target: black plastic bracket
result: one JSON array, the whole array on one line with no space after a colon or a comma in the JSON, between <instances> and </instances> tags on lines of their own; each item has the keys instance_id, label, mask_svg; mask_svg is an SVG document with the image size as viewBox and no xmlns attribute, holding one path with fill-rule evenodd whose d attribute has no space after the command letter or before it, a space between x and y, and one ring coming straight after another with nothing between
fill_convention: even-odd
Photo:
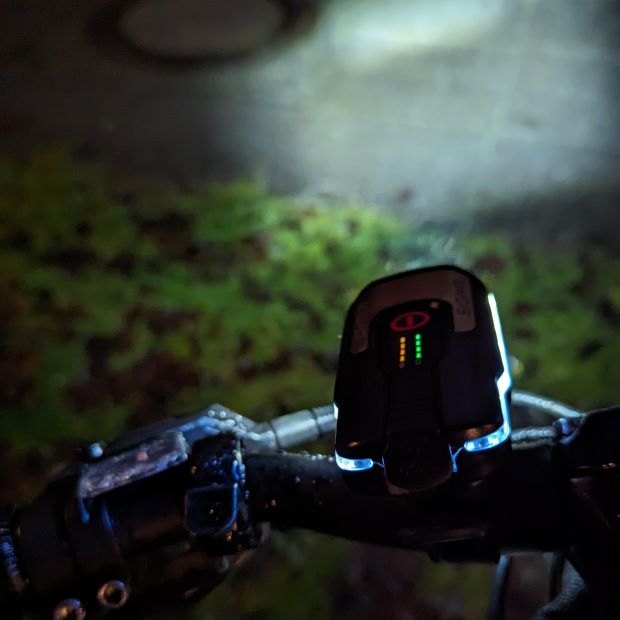
<instances>
[{"instance_id":1,"label":"black plastic bracket","mask_svg":"<svg viewBox=\"0 0 620 620\"><path fill-rule=\"evenodd\" d=\"M200 539L205 547L222 554L234 553L256 547L260 539L260 531L252 521L245 499L245 469L243 464L240 439L234 434L230 433L209 437L193 445L190 461L190 484L185 496L184 517L187 530Z\"/></svg>"}]
</instances>

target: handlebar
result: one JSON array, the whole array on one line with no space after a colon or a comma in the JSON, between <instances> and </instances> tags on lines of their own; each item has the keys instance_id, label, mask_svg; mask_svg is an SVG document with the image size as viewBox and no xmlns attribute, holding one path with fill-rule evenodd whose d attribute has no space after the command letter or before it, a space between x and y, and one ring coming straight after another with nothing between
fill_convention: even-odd
<instances>
[{"instance_id":1,"label":"handlebar","mask_svg":"<svg viewBox=\"0 0 620 620\"><path fill-rule=\"evenodd\" d=\"M497 562L502 554L554 551L565 554L581 574L595 601L598 617L614 617L620 605L620 546L618 535L620 512L620 479L617 471L620 454L620 407L592 413L582 418L564 438L560 427L554 434L555 439L527 445L532 437L525 439L523 449L505 453L500 466L479 484L462 489L458 484L418 496L368 496L356 492L345 479L356 474L342 474L331 458L312 455L249 455L246 460L252 508L256 517L279 529L299 527L363 542L425 551L436 561L463 562ZM567 430L565 418L559 426Z\"/></svg>"},{"instance_id":2,"label":"handlebar","mask_svg":"<svg viewBox=\"0 0 620 620\"><path fill-rule=\"evenodd\" d=\"M618 537L620 506L620 408L604 410L569 420L570 409L548 408L544 399L525 396L521 402L561 420L541 434L532 429L515 433L523 449L502 452L498 465L486 478L465 484L456 478L431 491L410 495L359 493L357 474L342 472L331 457L273 451L334 432L334 414L329 408L302 411L260 426L217 405L193 417L168 421L128 435L108 448L103 461L69 467L35 502L0 522L0 603L7 618L26 608L65 618L62 606L92 600L93 617L114 611L116 618L151 605L167 605L201 596L219 582L226 572L226 558L260 543L262 521L277 529L302 528L370 543L427 551L435 560L497 562L501 554L522 551L564 551L598 599L608 610L620 606L620 545Z\"/></svg>"},{"instance_id":3,"label":"handlebar","mask_svg":"<svg viewBox=\"0 0 620 620\"><path fill-rule=\"evenodd\" d=\"M472 489L455 486L421 496L368 496L355 491L330 457L291 454L277 455L250 455L245 459L251 505L256 517L279 529L298 527L370 543L428 551L436 558L466 561L496 561L503 552L532 550L545 551L558 549L570 542L570 528L564 516L568 513L569 495L566 483L554 470L551 446L544 446L507 454L501 467L486 481ZM462 541L468 542L462 549Z\"/></svg>"}]
</instances>

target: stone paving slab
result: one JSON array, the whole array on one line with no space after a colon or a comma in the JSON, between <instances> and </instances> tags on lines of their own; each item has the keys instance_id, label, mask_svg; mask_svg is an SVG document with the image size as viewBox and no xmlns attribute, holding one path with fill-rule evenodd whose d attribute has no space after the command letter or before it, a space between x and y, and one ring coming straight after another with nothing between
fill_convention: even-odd
<instances>
[{"instance_id":1,"label":"stone paving slab","mask_svg":"<svg viewBox=\"0 0 620 620\"><path fill-rule=\"evenodd\" d=\"M600 217L593 226L612 244L619 217L608 205L620 196L620 5L616 0L389 0L333 0L325 5L316 27L291 44L238 63L173 72L108 58L88 43L84 26L105 0L72 1L12 0L0 25L0 148L24 152L37 145L65 142L81 154L121 170L185 181L197 178L259 177L278 191L355 198L404 213L410 218L442 223L464 221L477 213L481 221L496 209L518 214L518 204L542 204L555 195L581 196ZM563 226L583 226L573 204L564 208L554 200L553 216Z\"/></svg>"}]
</instances>

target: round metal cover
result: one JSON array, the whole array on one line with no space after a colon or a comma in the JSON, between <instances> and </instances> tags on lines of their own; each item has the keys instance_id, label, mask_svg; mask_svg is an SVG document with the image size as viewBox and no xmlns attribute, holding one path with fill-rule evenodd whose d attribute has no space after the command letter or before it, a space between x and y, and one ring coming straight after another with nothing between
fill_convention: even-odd
<instances>
[{"instance_id":1,"label":"round metal cover","mask_svg":"<svg viewBox=\"0 0 620 620\"><path fill-rule=\"evenodd\" d=\"M294 32L314 16L315 0L116 0L103 8L96 17L92 25L92 31L98 44L111 52L155 63L177 65L224 60L244 56L261 49L285 36Z\"/></svg>"},{"instance_id":2,"label":"round metal cover","mask_svg":"<svg viewBox=\"0 0 620 620\"><path fill-rule=\"evenodd\" d=\"M122 16L120 27L122 34L145 50L169 56L206 56L242 54L262 46L273 38L282 28L285 18L282 5L270 0L140 0Z\"/></svg>"}]
</instances>

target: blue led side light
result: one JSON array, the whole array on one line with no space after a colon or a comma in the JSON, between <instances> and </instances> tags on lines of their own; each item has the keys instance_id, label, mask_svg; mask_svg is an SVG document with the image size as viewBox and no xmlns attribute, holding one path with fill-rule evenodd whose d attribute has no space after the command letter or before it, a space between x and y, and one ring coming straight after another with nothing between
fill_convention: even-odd
<instances>
[{"instance_id":1,"label":"blue led side light","mask_svg":"<svg viewBox=\"0 0 620 620\"><path fill-rule=\"evenodd\" d=\"M368 458L356 459L349 459L341 456L335 451L335 460L339 468L345 471L354 472L364 471L372 468L374 464L373 460Z\"/></svg>"},{"instance_id":2,"label":"blue led side light","mask_svg":"<svg viewBox=\"0 0 620 620\"><path fill-rule=\"evenodd\" d=\"M452 469L453 473L458 473L458 471L457 458L463 449L463 447L458 448L455 452L452 447L453 446L449 446L449 451L452 463Z\"/></svg>"},{"instance_id":3,"label":"blue led side light","mask_svg":"<svg viewBox=\"0 0 620 620\"><path fill-rule=\"evenodd\" d=\"M511 430L508 401L508 393L512 385L512 380L510 374L507 353L500 322L498 309L494 295L490 292L488 299L501 358L503 369L502 374L498 377L496 381L498 393L503 420L502 426L493 432L485 436L465 442L464 449L468 452L477 452L487 450L495 447L508 439L511 434Z\"/></svg>"},{"instance_id":4,"label":"blue led side light","mask_svg":"<svg viewBox=\"0 0 620 620\"><path fill-rule=\"evenodd\" d=\"M336 450L335 453L335 461L339 468L345 471L352 472L357 472L371 469L375 463L372 459L368 458L354 459L350 459L340 456ZM338 407L335 402L333 405L335 418L338 419Z\"/></svg>"}]
</instances>

